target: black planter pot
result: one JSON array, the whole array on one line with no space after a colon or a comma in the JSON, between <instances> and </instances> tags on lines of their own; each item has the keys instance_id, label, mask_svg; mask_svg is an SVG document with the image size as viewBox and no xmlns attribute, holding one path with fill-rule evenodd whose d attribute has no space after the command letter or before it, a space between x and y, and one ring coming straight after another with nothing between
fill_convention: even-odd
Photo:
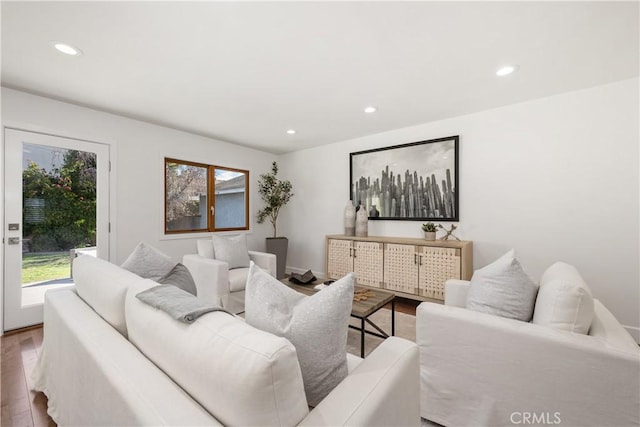
<instances>
[{"instance_id":1,"label":"black planter pot","mask_svg":"<svg viewBox=\"0 0 640 427\"><path fill-rule=\"evenodd\" d=\"M277 268L276 279L283 279L285 276L285 272L286 262L288 247L288 239L285 237L277 237L273 238L266 238L266 252L271 253L276 255L277 259Z\"/></svg>"}]
</instances>

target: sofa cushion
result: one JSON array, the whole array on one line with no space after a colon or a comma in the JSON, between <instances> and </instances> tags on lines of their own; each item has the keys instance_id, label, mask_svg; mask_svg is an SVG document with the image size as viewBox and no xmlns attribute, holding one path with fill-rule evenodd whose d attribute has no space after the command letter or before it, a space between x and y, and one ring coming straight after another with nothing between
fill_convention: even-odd
<instances>
[{"instance_id":1,"label":"sofa cushion","mask_svg":"<svg viewBox=\"0 0 640 427\"><path fill-rule=\"evenodd\" d=\"M235 236L224 236L212 235L215 259L229 263L229 269L249 267L250 261L246 241L246 237L243 233Z\"/></svg>"},{"instance_id":2,"label":"sofa cushion","mask_svg":"<svg viewBox=\"0 0 640 427\"><path fill-rule=\"evenodd\" d=\"M123 268L141 277L156 280L169 273L176 263L172 261L170 257L152 246L141 241L121 266Z\"/></svg>"},{"instance_id":3,"label":"sofa cushion","mask_svg":"<svg viewBox=\"0 0 640 427\"><path fill-rule=\"evenodd\" d=\"M293 345L285 339L254 328L238 318L225 313L215 312L204 315L191 324L180 323L167 314L140 301L135 295L151 287L146 282L137 284L128 290L126 300L126 317L130 340L143 353L224 425L297 425L308 413L301 373Z\"/></svg>"},{"instance_id":4,"label":"sofa cushion","mask_svg":"<svg viewBox=\"0 0 640 427\"><path fill-rule=\"evenodd\" d=\"M173 267L171 271L156 281L161 284L170 284L175 286L197 297L197 288L195 283L191 274L183 264L179 263Z\"/></svg>"},{"instance_id":5,"label":"sofa cushion","mask_svg":"<svg viewBox=\"0 0 640 427\"><path fill-rule=\"evenodd\" d=\"M590 289L574 267L562 262L556 262L543 273L535 306L535 312L533 318L533 323L563 330L584 334L588 334L594 313L594 303Z\"/></svg>"},{"instance_id":6,"label":"sofa cushion","mask_svg":"<svg viewBox=\"0 0 640 427\"><path fill-rule=\"evenodd\" d=\"M346 352L347 333L352 306L355 275L351 273L319 292L308 297L288 287L252 263L247 281L245 301L245 319L249 324L261 329L286 338L292 342L296 349L302 373L308 404L315 406L337 385L348 375Z\"/></svg>"},{"instance_id":7,"label":"sofa cushion","mask_svg":"<svg viewBox=\"0 0 640 427\"><path fill-rule=\"evenodd\" d=\"M470 287L467 295L466 308L472 310L528 322L532 318L538 290L538 285L527 275L516 258L513 249L494 262L474 272L470 282Z\"/></svg>"},{"instance_id":8,"label":"sofa cushion","mask_svg":"<svg viewBox=\"0 0 640 427\"><path fill-rule=\"evenodd\" d=\"M231 292L235 292L245 290L247 280L249 272L249 268L237 268L229 271L229 288Z\"/></svg>"},{"instance_id":9,"label":"sofa cushion","mask_svg":"<svg viewBox=\"0 0 640 427\"><path fill-rule=\"evenodd\" d=\"M125 318L125 298L127 290L131 284L144 281L141 277L104 260L87 255L81 255L73 260L73 279L79 296L90 306L107 322L127 338L127 328Z\"/></svg>"}]
</instances>

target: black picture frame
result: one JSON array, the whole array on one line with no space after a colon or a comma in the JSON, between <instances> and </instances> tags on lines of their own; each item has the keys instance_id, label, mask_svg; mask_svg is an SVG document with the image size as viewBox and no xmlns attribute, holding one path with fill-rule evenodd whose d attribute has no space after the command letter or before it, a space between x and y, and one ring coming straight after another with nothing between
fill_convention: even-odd
<instances>
[{"instance_id":1,"label":"black picture frame","mask_svg":"<svg viewBox=\"0 0 640 427\"><path fill-rule=\"evenodd\" d=\"M459 222L459 135L452 136L350 153L350 170L349 197L356 206L366 209L370 220L393 220Z\"/></svg>"}]
</instances>

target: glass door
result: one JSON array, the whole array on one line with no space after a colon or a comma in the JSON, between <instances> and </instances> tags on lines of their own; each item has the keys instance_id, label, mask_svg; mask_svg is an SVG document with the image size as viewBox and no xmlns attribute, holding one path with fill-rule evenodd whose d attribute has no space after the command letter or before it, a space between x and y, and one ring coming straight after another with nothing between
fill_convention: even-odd
<instances>
[{"instance_id":1,"label":"glass door","mask_svg":"<svg viewBox=\"0 0 640 427\"><path fill-rule=\"evenodd\" d=\"M46 290L73 285L71 265L73 257L81 253L108 259L109 227L108 211L109 149L107 145L5 128L5 181L4 280L4 331L42 323L42 306Z\"/></svg>"}]
</instances>

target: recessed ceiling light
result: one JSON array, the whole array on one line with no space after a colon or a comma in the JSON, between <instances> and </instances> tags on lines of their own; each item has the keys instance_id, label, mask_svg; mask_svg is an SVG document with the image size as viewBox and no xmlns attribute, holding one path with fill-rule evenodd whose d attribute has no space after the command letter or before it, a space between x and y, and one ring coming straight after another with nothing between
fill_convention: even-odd
<instances>
[{"instance_id":1,"label":"recessed ceiling light","mask_svg":"<svg viewBox=\"0 0 640 427\"><path fill-rule=\"evenodd\" d=\"M366 113L373 113L377 111L377 108L373 106L369 106L364 109L365 114Z\"/></svg>"},{"instance_id":2,"label":"recessed ceiling light","mask_svg":"<svg viewBox=\"0 0 640 427\"><path fill-rule=\"evenodd\" d=\"M290 129L286 131L286 133L292 135L296 133L297 132L293 129Z\"/></svg>"},{"instance_id":3,"label":"recessed ceiling light","mask_svg":"<svg viewBox=\"0 0 640 427\"><path fill-rule=\"evenodd\" d=\"M517 70L519 66L515 65L508 65L500 68L496 71L496 75L499 76L505 76L511 74Z\"/></svg>"},{"instance_id":4,"label":"recessed ceiling light","mask_svg":"<svg viewBox=\"0 0 640 427\"><path fill-rule=\"evenodd\" d=\"M51 42L52 46L57 50L68 55L74 56L78 56L82 55L82 51L79 49L75 47L65 43L59 42Z\"/></svg>"}]
</instances>

